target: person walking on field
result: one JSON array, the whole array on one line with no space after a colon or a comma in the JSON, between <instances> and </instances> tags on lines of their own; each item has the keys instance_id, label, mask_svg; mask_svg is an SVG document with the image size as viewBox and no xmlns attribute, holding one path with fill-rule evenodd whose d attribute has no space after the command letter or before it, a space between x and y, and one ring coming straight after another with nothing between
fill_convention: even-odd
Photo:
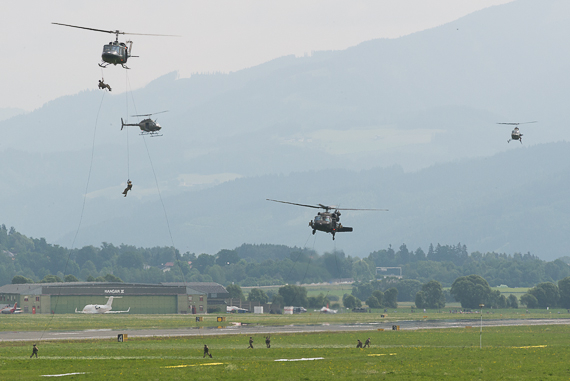
<instances>
[{"instance_id":1,"label":"person walking on field","mask_svg":"<svg viewBox=\"0 0 570 381\"><path fill-rule=\"evenodd\" d=\"M267 336L265 339L265 341L267 348L270 348L270 336Z\"/></svg>"},{"instance_id":2,"label":"person walking on field","mask_svg":"<svg viewBox=\"0 0 570 381\"><path fill-rule=\"evenodd\" d=\"M367 339L364 344L364 348L368 347L369 349L370 347L370 337L368 338Z\"/></svg>"},{"instance_id":3,"label":"person walking on field","mask_svg":"<svg viewBox=\"0 0 570 381\"><path fill-rule=\"evenodd\" d=\"M358 339L358 341L357 339L358 343L356 347L357 348L363 348L363 346L362 342Z\"/></svg>"},{"instance_id":4,"label":"person walking on field","mask_svg":"<svg viewBox=\"0 0 570 381\"><path fill-rule=\"evenodd\" d=\"M203 357L205 358L207 354L210 358L212 358L212 354L209 351L209 349L207 345L204 345L204 355Z\"/></svg>"},{"instance_id":5,"label":"person walking on field","mask_svg":"<svg viewBox=\"0 0 570 381\"><path fill-rule=\"evenodd\" d=\"M38 357L38 349L36 345L37 344L33 344L33 351L31 356L29 357L31 358L35 355L37 359Z\"/></svg>"},{"instance_id":6,"label":"person walking on field","mask_svg":"<svg viewBox=\"0 0 570 381\"><path fill-rule=\"evenodd\" d=\"M251 336L249 339L249 345L248 349L251 348L253 349L254 348L253 345L253 339Z\"/></svg>"}]
</instances>

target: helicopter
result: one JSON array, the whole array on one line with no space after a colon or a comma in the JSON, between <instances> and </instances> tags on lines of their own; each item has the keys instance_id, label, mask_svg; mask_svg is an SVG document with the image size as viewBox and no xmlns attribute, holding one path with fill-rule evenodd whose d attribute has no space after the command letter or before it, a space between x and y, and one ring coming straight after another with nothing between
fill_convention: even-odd
<instances>
[{"instance_id":1,"label":"helicopter","mask_svg":"<svg viewBox=\"0 0 570 381\"><path fill-rule=\"evenodd\" d=\"M321 204L315 205L309 205L270 199L265 199L268 201L294 205L318 209L324 209L324 212L319 212L309 223L309 227L313 228L312 232L313 236L317 230L332 234L332 239L335 240L335 234L341 232L352 232L354 228L345 226L340 223L341 210L384 211L388 211L388 209L365 209L343 208L339 208L335 206L329 206ZM330 211L334 209L334 213Z\"/></svg>"},{"instance_id":2,"label":"helicopter","mask_svg":"<svg viewBox=\"0 0 570 381\"><path fill-rule=\"evenodd\" d=\"M126 41L126 43L120 42L118 40L118 35L121 34L153 36L158 36L179 37L172 35L148 34L122 32L118 30L113 31L111 30L104 30L85 27L58 23L53 23L51 24L77 28L107 33L115 34L116 39L103 46L102 61L99 65L100 67L104 68L111 64L115 65L119 64L126 69L130 69L125 65L129 57L139 57L131 55L133 41Z\"/></svg>"},{"instance_id":3,"label":"helicopter","mask_svg":"<svg viewBox=\"0 0 570 381\"><path fill-rule=\"evenodd\" d=\"M532 121L530 122L514 122L498 123L496 124L509 125L514 125L515 127L511 133L511 139L506 140L509 144L511 140L519 140L522 145L522 138L523 134L521 133L520 132L518 125L523 124L527 124L536 123L536 121Z\"/></svg>"},{"instance_id":4,"label":"helicopter","mask_svg":"<svg viewBox=\"0 0 570 381\"><path fill-rule=\"evenodd\" d=\"M130 123L125 123L121 117L121 131L126 126L138 126L141 130L141 135L150 135L151 137L155 137L162 136L162 134L158 134L158 131L162 128L160 124L150 118L143 119L141 122L137 123L129 124ZM132 115L132 117L149 117L152 115L163 113L169 111L167 110L159 112L150 114Z\"/></svg>"}]
</instances>

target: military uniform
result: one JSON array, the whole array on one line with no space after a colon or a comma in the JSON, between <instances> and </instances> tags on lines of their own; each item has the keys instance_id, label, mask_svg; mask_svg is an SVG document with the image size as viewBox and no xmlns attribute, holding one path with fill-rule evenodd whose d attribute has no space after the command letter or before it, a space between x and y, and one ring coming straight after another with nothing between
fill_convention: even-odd
<instances>
[{"instance_id":1,"label":"military uniform","mask_svg":"<svg viewBox=\"0 0 570 381\"><path fill-rule=\"evenodd\" d=\"M210 358L212 358L212 356L209 352L209 349L207 345L204 345L204 355L203 357L205 358L207 354Z\"/></svg>"},{"instance_id":2,"label":"military uniform","mask_svg":"<svg viewBox=\"0 0 570 381\"><path fill-rule=\"evenodd\" d=\"M364 344L364 347L366 347L370 348L370 338L367 338L367 339Z\"/></svg>"},{"instance_id":3,"label":"military uniform","mask_svg":"<svg viewBox=\"0 0 570 381\"><path fill-rule=\"evenodd\" d=\"M253 345L253 339L251 336L249 340L249 345L248 349L251 348L253 349L254 348Z\"/></svg>"},{"instance_id":4,"label":"military uniform","mask_svg":"<svg viewBox=\"0 0 570 381\"><path fill-rule=\"evenodd\" d=\"M38 349L35 343L33 346L33 352L31 356L29 357L31 358L35 355L37 359L38 355L37 356L38 352Z\"/></svg>"},{"instance_id":5,"label":"military uniform","mask_svg":"<svg viewBox=\"0 0 570 381\"><path fill-rule=\"evenodd\" d=\"M270 348L270 337L268 336L265 341L267 348Z\"/></svg>"},{"instance_id":6,"label":"military uniform","mask_svg":"<svg viewBox=\"0 0 570 381\"><path fill-rule=\"evenodd\" d=\"M103 80L99 80L99 85L97 86L101 89L109 89L107 90L112 91L110 85L106 84L105 84Z\"/></svg>"},{"instance_id":7,"label":"military uniform","mask_svg":"<svg viewBox=\"0 0 570 381\"><path fill-rule=\"evenodd\" d=\"M127 186L123 192L123 193L125 198L127 196L127 192L131 190L132 188L132 182L129 180L128 179Z\"/></svg>"},{"instance_id":8,"label":"military uniform","mask_svg":"<svg viewBox=\"0 0 570 381\"><path fill-rule=\"evenodd\" d=\"M358 341L357 339L358 343L356 347L357 348L363 348L363 346L362 342L358 339Z\"/></svg>"}]
</instances>

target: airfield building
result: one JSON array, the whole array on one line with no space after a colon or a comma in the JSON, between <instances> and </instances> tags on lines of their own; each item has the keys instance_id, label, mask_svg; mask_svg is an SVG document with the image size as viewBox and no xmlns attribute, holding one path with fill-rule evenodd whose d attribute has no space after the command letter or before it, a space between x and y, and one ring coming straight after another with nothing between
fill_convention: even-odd
<instances>
[{"instance_id":1,"label":"airfield building","mask_svg":"<svg viewBox=\"0 0 570 381\"><path fill-rule=\"evenodd\" d=\"M86 304L106 304L108 296L114 296L113 305L113 310L126 310L130 307L130 314L202 314L208 311L209 295L213 295L215 299L227 292L223 286L209 282L201 290L200 283L133 284L123 283L89 282L70 282L65 283L8 284L0 287L0 304L11 304L17 303L24 313L74 313L76 309L80 312ZM217 292L207 292L213 290Z\"/></svg>"}]
</instances>

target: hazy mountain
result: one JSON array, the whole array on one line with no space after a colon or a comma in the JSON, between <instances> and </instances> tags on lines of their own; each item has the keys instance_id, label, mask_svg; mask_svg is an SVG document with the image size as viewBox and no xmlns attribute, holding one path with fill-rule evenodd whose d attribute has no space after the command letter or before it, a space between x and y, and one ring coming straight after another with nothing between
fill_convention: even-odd
<instances>
[{"instance_id":1,"label":"hazy mountain","mask_svg":"<svg viewBox=\"0 0 570 381\"><path fill-rule=\"evenodd\" d=\"M390 213L343 215L343 222L357 229L336 241L349 254L364 255L389 243L427 246L428 242L466 243L470 250L530 251L545 258L564 251L564 222L563 191L566 143L546 144L566 139L566 105L568 101L570 55L565 47L570 30L570 2L521 0L475 13L448 24L397 39L372 40L343 51L316 52L309 57L283 57L255 67L229 74L196 75L179 80L174 73L157 79L141 90L121 94L121 84L113 84L113 93L91 90L51 101L38 110L0 122L1 197L5 201L0 208L1 221L31 236L42 236L69 246L82 217L77 244L109 242L151 246L171 243L158 190L166 208L175 245L183 250L212 252L248 243L281 243L300 247L311 241L307 224L314 211L265 202L268 197L308 203L328 203L351 207L387 207ZM137 136L133 127L121 132L120 118L164 110L170 112L156 116L163 127L163 137L150 139ZM511 129L495 122L539 120L523 129L524 144L506 143ZM125 199L120 194L128 177L134 182L133 192ZM334 248L328 236L322 250ZM84 190L89 193L81 216Z\"/></svg>"},{"instance_id":2,"label":"hazy mountain","mask_svg":"<svg viewBox=\"0 0 570 381\"><path fill-rule=\"evenodd\" d=\"M411 250L420 246L427 251L428 243L466 244L469 250L531 253L549 260L569 254L568 217L570 210L570 201L566 194L570 184L570 143L556 143L525 148L487 158L466 160L438 165L414 173L406 173L398 167L360 171L328 170L237 179L206 190L188 192L164 200L175 244L182 250L213 253L222 248L232 248L244 243L269 243L312 248L322 252L340 248L350 255L364 256L373 251L392 245L397 248L404 242ZM137 242L137 245L171 244L163 210L159 202L145 204L137 210L102 222L80 232L81 241ZM318 232L314 238L307 224L317 210L268 202L265 197L310 204L324 203L351 208L388 208L390 212L343 212L341 220L345 225L354 227L354 233L338 234L334 243L329 235ZM118 209L126 201L111 202Z\"/></svg>"},{"instance_id":3,"label":"hazy mountain","mask_svg":"<svg viewBox=\"0 0 570 381\"><path fill-rule=\"evenodd\" d=\"M0 108L0 121L6 120L18 115L23 114L27 111L17 108Z\"/></svg>"}]
</instances>

